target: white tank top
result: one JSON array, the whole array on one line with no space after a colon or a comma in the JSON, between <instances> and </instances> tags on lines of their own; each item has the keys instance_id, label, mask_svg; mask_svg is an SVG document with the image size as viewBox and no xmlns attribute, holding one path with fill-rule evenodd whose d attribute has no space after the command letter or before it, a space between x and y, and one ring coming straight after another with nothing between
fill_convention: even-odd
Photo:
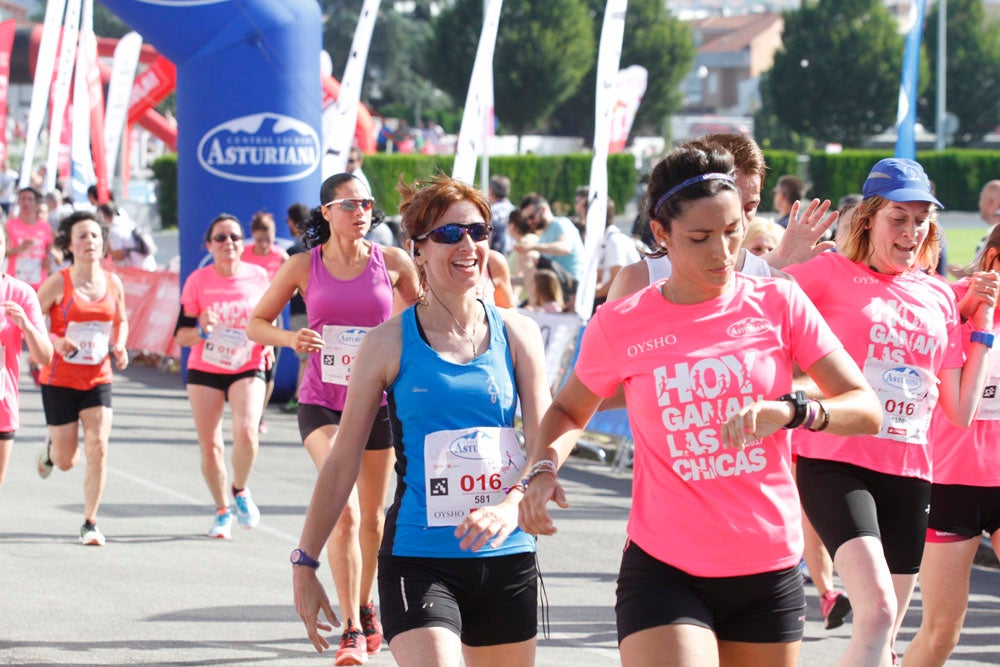
<instances>
[{"instance_id":1,"label":"white tank top","mask_svg":"<svg viewBox=\"0 0 1000 667\"><path fill-rule=\"evenodd\" d=\"M672 266L668 256L664 255L657 257L645 257L649 278L649 284L669 278L672 272ZM772 277L770 266L760 257L746 251L743 267L740 272L746 275L765 277Z\"/></svg>"}]
</instances>

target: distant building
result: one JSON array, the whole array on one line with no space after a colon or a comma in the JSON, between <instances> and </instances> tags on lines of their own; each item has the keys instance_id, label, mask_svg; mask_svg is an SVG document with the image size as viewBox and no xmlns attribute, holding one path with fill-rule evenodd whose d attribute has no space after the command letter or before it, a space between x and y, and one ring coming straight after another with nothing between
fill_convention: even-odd
<instances>
[{"instance_id":1,"label":"distant building","mask_svg":"<svg viewBox=\"0 0 1000 667\"><path fill-rule=\"evenodd\" d=\"M784 26L782 15L778 13L758 13L732 16L716 16L690 21L697 53L691 73L684 83L685 114L716 114L738 116L751 116L755 110L759 100L758 83L760 75L772 67L775 53L782 45L781 36Z\"/></svg>"}]
</instances>

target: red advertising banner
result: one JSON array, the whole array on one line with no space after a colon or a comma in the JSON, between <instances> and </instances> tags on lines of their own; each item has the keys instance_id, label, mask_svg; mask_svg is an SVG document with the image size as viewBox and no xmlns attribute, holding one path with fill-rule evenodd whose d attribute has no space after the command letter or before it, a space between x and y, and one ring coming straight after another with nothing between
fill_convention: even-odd
<instances>
[{"instance_id":1,"label":"red advertising banner","mask_svg":"<svg viewBox=\"0 0 1000 667\"><path fill-rule=\"evenodd\" d=\"M90 139L93 164L97 182L98 200L102 204L110 200L109 175L107 171L107 164L104 131L104 102L102 81L97 59L96 43L93 31L87 31L81 35L77 67L85 67L90 109Z\"/></svg>"},{"instance_id":2,"label":"red advertising banner","mask_svg":"<svg viewBox=\"0 0 1000 667\"><path fill-rule=\"evenodd\" d=\"M6 132L8 109L8 91L11 55L15 31L15 19L10 19L0 23L0 161L5 161L7 157L7 145Z\"/></svg>"},{"instance_id":3,"label":"red advertising banner","mask_svg":"<svg viewBox=\"0 0 1000 667\"><path fill-rule=\"evenodd\" d=\"M165 271L145 271L140 269L115 265L108 263L107 268L119 275L123 283L125 303L129 326L127 349L176 359L180 359L180 350L174 339L174 330L180 306L179 274Z\"/></svg>"},{"instance_id":4,"label":"red advertising banner","mask_svg":"<svg viewBox=\"0 0 1000 667\"><path fill-rule=\"evenodd\" d=\"M162 56L158 56L147 69L135 77L130 96L127 123L131 125L144 115L147 110L151 109L174 90L176 82L176 69L172 62Z\"/></svg>"}]
</instances>

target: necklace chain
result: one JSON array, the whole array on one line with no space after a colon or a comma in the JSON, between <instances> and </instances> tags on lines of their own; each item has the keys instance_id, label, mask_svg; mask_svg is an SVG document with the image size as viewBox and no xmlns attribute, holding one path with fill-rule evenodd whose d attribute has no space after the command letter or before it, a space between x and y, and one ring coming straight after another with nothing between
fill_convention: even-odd
<instances>
[{"instance_id":1,"label":"necklace chain","mask_svg":"<svg viewBox=\"0 0 1000 667\"><path fill-rule=\"evenodd\" d=\"M669 279L664 282L664 286L665 286L669 295L669 300L676 304L679 303L678 302L670 286L670 282Z\"/></svg>"},{"instance_id":2,"label":"necklace chain","mask_svg":"<svg viewBox=\"0 0 1000 667\"><path fill-rule=\"evenodd\" d=\"M435 300L444 308L460 331L465 335L471 346L473 355L476 353L476 345L474 339L477 329L478 321L474 321L472 325L472 329L471 333L460 323L444 302L435 296Z\"/></svg>"}]
</instances>

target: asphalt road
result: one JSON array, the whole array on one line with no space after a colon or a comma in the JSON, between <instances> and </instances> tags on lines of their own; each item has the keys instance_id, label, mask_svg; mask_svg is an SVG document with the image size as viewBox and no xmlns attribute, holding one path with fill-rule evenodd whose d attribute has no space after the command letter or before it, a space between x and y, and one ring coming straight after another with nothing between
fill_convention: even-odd
<instances>
[{"instance_id":1,"label":"asphalt road","mask_svg":"<svg viewBox=\"0 0 1000 667\"><path fill-rule=\"evenodd\" d=\"M266 415L269 426L251 485L264 517L254 531L237 531L228 543L201 537L211 524L213 509L199 471L198 453L189 407L178 376L138 366L116 377L114 420L107 487L98 522L109 540L105 548L81 547L76 539L82 518L82 465L41 481L33 468L44 434L39 394L28 382L23 395L23 418L5 484L0 489L0 665L331 665L332 655L316 656L293 610L288 553L295 546L316 473L298 439L294 418L271 408ZM546 667L616 665L614 586L629 501L629 479L582 460L573 460L564 473L572 508L558 512L559 535L540 541L539 556L549 603L550 638L540 639L537 664ZM966 633L951 666L1000 665L1000 571L977 568L973 573L973 595ZM800 665L834 665L849 636L850 624L833 631L822 630L814 588L807 586L810 609ZM900 638L902 647L911 639L921 616L918 595ZM387 649L369 662L370 666L395 664Z\"/></svg>"}]
</instances>

